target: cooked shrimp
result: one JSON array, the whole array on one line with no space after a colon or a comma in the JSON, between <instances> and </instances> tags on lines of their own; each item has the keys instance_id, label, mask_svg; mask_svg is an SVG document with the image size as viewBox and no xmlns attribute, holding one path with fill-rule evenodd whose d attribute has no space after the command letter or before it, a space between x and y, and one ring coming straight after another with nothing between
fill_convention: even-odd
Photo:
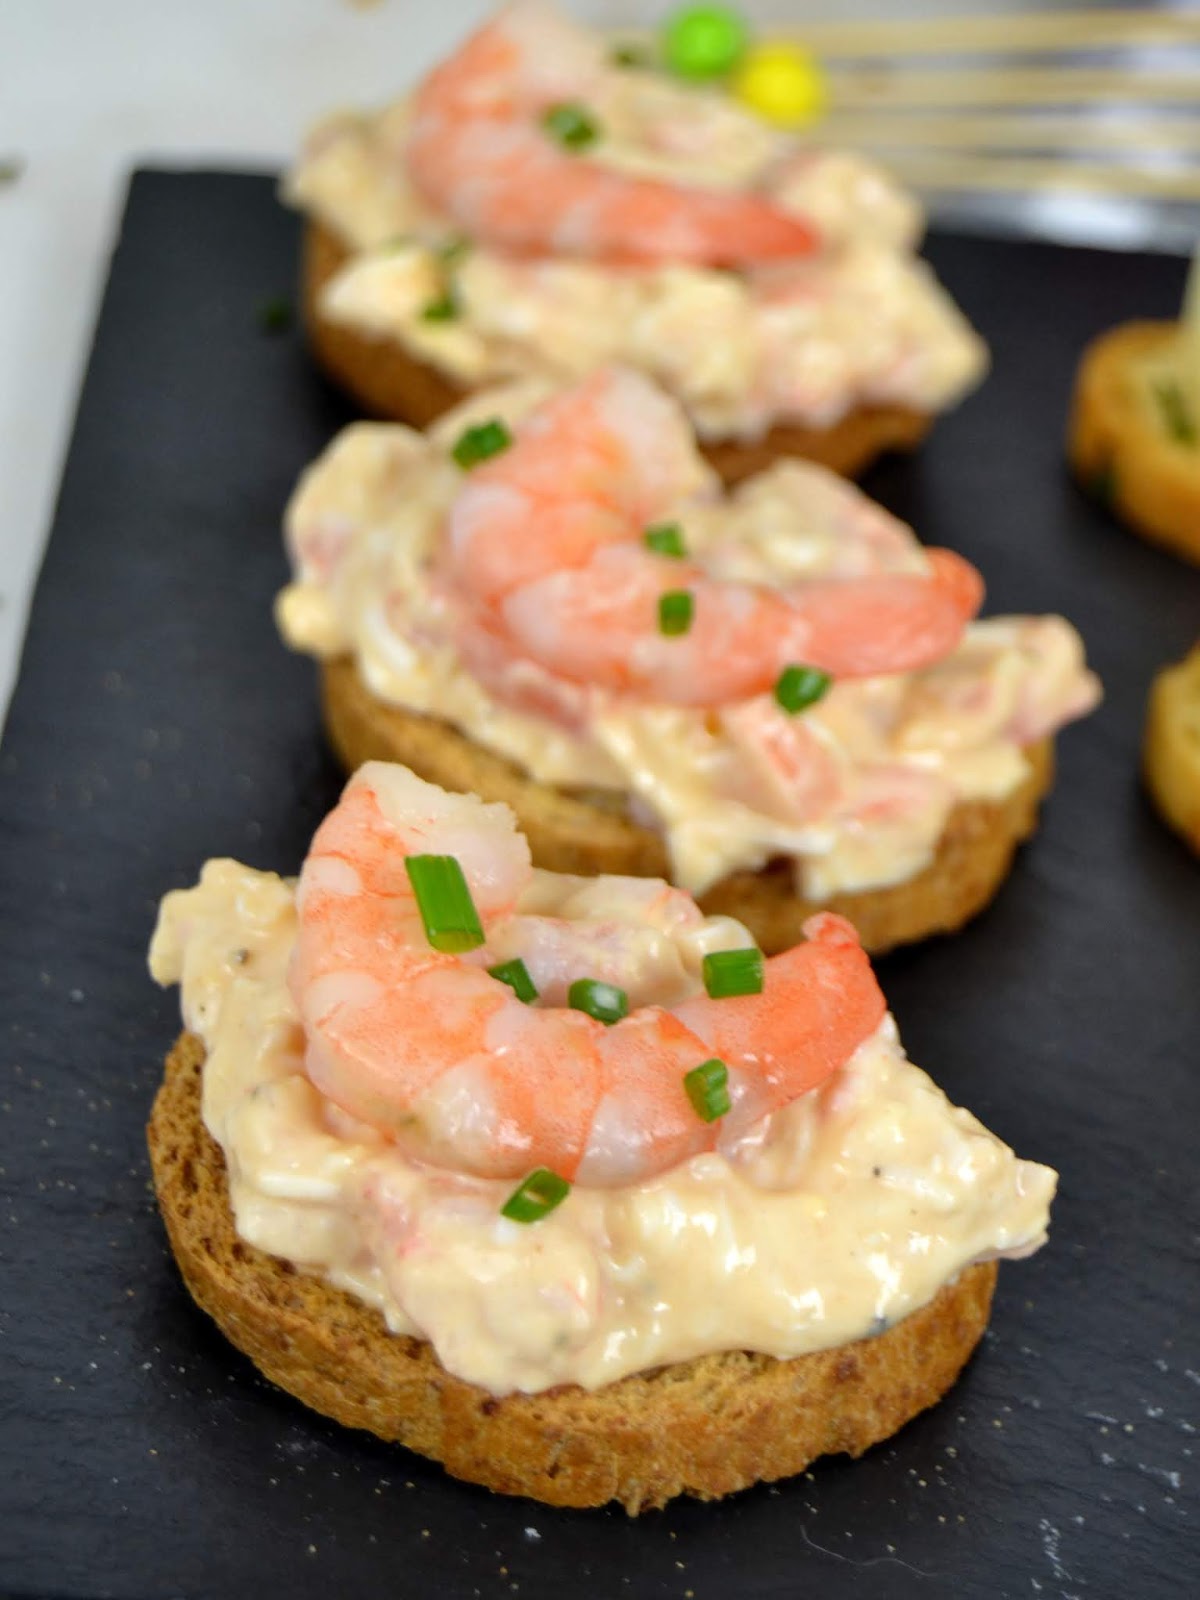
<instances>
[{"instance_id":1,"label":"cooked shrimp","mask_svg":"<svg viewBox=\"0 0 1200 1600\"><path fill-rule=\"evenodd\" d=\"M709 191L624 174L560 147L541 125L542 115L555 104L584 97L605 70L599 46L542 5L524 3L511 6L472 36L458 53L433 72L418 91L407 155L409 174L427 199L479 241L512 253L732 266L811 253L817 241L812 226L752 192Z\"/></svg>"},{"instance_id":2,"label":"cooked shrimp","mask_svg":"<svg viewBox=\"0 0 1200 1600\"><path fill-rule=\"evenodd\" d=\"M655 555L643 544L645 526L679 506L687 476L678 464L692 449L683 415L649 381L630 371L609 368L556 397L541 409L508 450L475 470L451 510L449 543L460 581L479 600L495 608L513 639L531 658L561 678L683 705L715 706L768 690L790 662L803 662L844 678L910 671L942 658L955 646L982 599L982 583L974 567L950 551L929 549L925 573L889 572L797 582L781 588L713 578L699 563ZM665 635L658 627L659 597L672 590L687 590L693 606L690 629L682 635Z\"/></svg>"},{"instance_id":3,"label":"cooked shrimp","mask_svg":"<svg viewBox=\"0 0 1200 1600\"><path fill-rule=\"evenodd\" d=\"M614 875L576 879L566 874L541 874L522 896L520 910L489 928L484 965L521 958L544 1004L566 1005L571 983L583 977L611 984L625 991L632 1006L653 1002L665 1005L692 992L702 952L696 941L705 939L709 924L690 895L661 880ZM730 923L735 935L727 943L745 943L748 937L740 924Z\"/></svg>"},{"instance_id":4,"label":"cooked shrimp","mask_svg":"<svg viewBox=\"0 0 1200 1600\"><path fill-rule=\"evenodd\" d=\"M610 1027L580 1011L522 1001L471 956L441 954L428 944L404 863L410 854L452 854L460 861L485 932L511 955L521 942L504 939L505 922L515 922L532 874L528 848L507 807L441 791L402 768L371 762L359 770L314 839L297 888L298 938L289 980L307 1038L306 1070L318 1088L345 1111L381 1129L415 1157L487 1177L516 1177L539 1165L593 1186L637 1181L714 1146L723 1128L700 1119L683 1086L684 1075L719 1051L729 1070L734 1126L780 1108L829 1076L880 1023L885 1004L853 929L836 917L813 918L807 943L767 962L763 993L733 1000L694 996L671 1008L645 1003ZM678 890L638 882L633 901L668 895L667 920L692 916Z\"/></svg>"},{"instance_id":5,"label":"cooked shrimp","mask_svg":"<svg viewBox=\"0 0 1200 1600\"><path fill-rule=\"evenodd\" d=\"M759 811L800 825L834 813L847 784L846 758L823 730L816 729L809 718L789 716L769 697L759 696L724 709L720 724L737 757L737 797Z\"/></svg>"}]
</instances>

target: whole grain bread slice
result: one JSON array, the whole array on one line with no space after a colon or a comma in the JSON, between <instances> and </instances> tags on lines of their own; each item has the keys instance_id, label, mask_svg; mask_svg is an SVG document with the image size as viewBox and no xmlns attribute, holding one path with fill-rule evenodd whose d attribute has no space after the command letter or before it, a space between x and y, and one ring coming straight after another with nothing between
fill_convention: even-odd
<instances>
[{"instance_id":1,"label":"whole grain bread slice","mask_svg":"<svg viewBox=\"0 0 1200 1600\"><path fill-rule=\"evenodd\" d=\"M513 810L539 867L591 875L608 873L670 877L669 864L661 835L629 819L623 797L614 793L572 793L538 783L506 759L480 746L445 722L384 703L369 690L351 658L345 657L322 665L322 701L325 724L336 753L350 772L370 758L398 762L445 789L477 793L486 801L504 800ZM998 801L977 800L960 803L951 815L933 860L915 876L890 887L841 893L819 904L797 896L790 862L773 862L761 871L732 873L698 898L706 913L732 915L747 925L764 951L776 953L801 942L803 922L818 909L839 912L854 924L865 947L874 954L936 933L956 930L989 902L1008 873L1017 845L1034 830L1040 798L1049 790L1053 774L1053 744L1047 739L1028 747L1029 774L1009 795Z\"/></svg>"},{"instance_id":2,"label":"whole grain bread slice","mask_svg":"<svg viewBox=\"0 0 1200 1600\"><path fill-rule=\"evenodd\" d=\"M320 307L320 291L352 255L333 229L312 218L306 225L301 292L304 321L313 352L324 371L371 415L423 428L467 397L468 390L409 353L399 338L369 335L329 317ZM776 426L759 441L702 441L703 453L728 484L761 471L782 457L797 456L821 463L845 476L855 476L883 451L914 449L931 429L933 415L893 404L858 407L829 428L813 429L793 424Z\"/></svg>"},{"instance_id":3,"label":"whole grain bread slice","mask_svg":"<svg viewBox=\"0 0 1200 1600\"><path fill-rule=\"evenodd\" d=\"M588 1507L618 1500L630 1514L660 1506L679 1493L714 1499L755 1483L794 1475L826 1452L859 1455L938 1400L955 1380L986 1327L997 1270L994 1263L970 1266L925 1306L874 1338L784 1361L739 1350L715 1354L629 1377L594 1392L567 1385L538 1394L497 1397L448 1373L425 1341L390 1334L376 1310L240 1240L231 1216L223 1155L200 1121L200 1091L205 1048L197 1037L184 1033L170 1054L147 1131L154 1180L170 1243L193 1298L269 1379L320 1413L440 1461L451 1474L503 1493L525 1495L555 1506Z\"/></svg>"}]
</instances>

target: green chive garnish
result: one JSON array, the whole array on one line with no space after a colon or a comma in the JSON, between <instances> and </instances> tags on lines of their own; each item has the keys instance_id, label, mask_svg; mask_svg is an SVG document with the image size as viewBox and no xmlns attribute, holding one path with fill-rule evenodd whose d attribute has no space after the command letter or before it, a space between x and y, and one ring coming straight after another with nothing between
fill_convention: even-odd
<instances>
[{"instance_id":1,"label":"green chive garnish","mask_svg":"<svg viewBox=\"0 0 1200 1600\"><path fill-rule=\"evenodd\" d=\"M405 857L405 865L424 925L427 939L434 948L445 953L456 953L479 947L484 941L482 926L463 872L456 857L445 855L417 855Z\"/></svg>"},{"instance_id":2,"label":"green chive garnish","mask_svg":"<svg viewBox=\"0 0 1200 1600\"><path fill-rule=\"evenodd\" d=\"M644 542L649 549L658 554L679 559L686 557L687 552L681 528L674 522L646 527L644 534Z\"/></svg>"},{"instance_id":3,"label":"green chive garnish","mask_svg":"<svg viewBox=\"0 0 1200 1600\"><path fill-rule=\"evenodd\" d=\"M513 1221L528 1224L542 1219L556 1208L570 1194L571 1184L549 1169L541 1168L531 1173L509 1197L501 1209L501 1214Z\"/></svg>"},{"instance_id":4,"label":"green chive garnish","mask_svg":"<svg viewBox=\"0 0 1200 1600\"><path fill-rule=\"evenodd\" d=\"M714 1057L684 1074L683 1082L685 1090L698 1115L706 1122L711 1122L728 1113L731 1108L731 1100L728 1090L728 1071L725 1063Z\"/></svg>"},{"instance_id":5,"label":"green chive garnish","mask_svg":"<svg viewBox=\"0 0 1200 1600\"><path fill-rule=\"evenodd\" d=\"M668 636L686 635L692 624L694 608L693 596L689 591L681 590L664 592L659 598L659 628L661 633Z\"/></svg>"},{"instance_id":6,"label":"green chive garnish","mask_svg":"<svg viewBox=\"0 0 1200 1600\"><path fill-rule=\"evenodd\" d=\"M520 1001L529 1005L538 998L538 991L522 958L515 959L487 968L489 975L510 987Z\"/></svg>"},{"instance_id":7,"label":"green chive garnish","mask_svg":"<svg viewBox=\"0 0 1200 1600\"><path fill-rule=\"evenodd\" d=\"M598 139L600 131L599 124L582 105L571 102L563 102L550 106L543 115L542 127L567 150L580 151L590 146Z\"/></svg>"},{"instance_id":8,"label":"green chive garnish","mask_svg":"<svg viewBox=\"0 0 1200 1600\"><path fill-rule=\"evenodd\" d=\"M22 175L24 168L24 162L18 157L0 158L0 185L15 183Z\"/></svg>"},{"instance_id":9,"label":"green chive garnish","mask_svg":"<svg viewBox=\"0 0 1200 1600\"><path fill-rule=\"evenodd\" d=\"M579 1010L608 1025L616 1023L628 1014L629 1006L627 993L618 987L602 981L584 978L577 980L570 985L568 992L568 1006Z\"/></svg>"},{"instance_id":10,"label":"green chive garnish","mask_svg":"<svg viewBox=\"0 0 1200 1600\"><path fill-rule=\"evenodd\" d=\"M1197 431L1195 423L1180 385L1171 379L1153 385L1153 391L1161 412L1167 431L1176 442L1188 446L1194 446L1197 442Z\"/></svg>"},{"instance_id":11,"label":"green chive garnish","mask_svg":"<svg viewBox=\"0 0 1200 1600\"><path fill-rule=\"evenodd\" d=\"M708 995L714 999L761 993L764 986L764 960L762 952L754 946L737 949L713 952L704 956L702 964L703 981Z\"/></svg>"},{"instance_id":12,"label":"green chive garnish","mask_svg":"<svg viewBox=\"0 0 1200 1600\"><path fill-rule=\"evenodd\" d=\"M434 252L442 264L448 267L455 265L468 253L471 247L471 241L463 236L457 236L447 239L436 246Z\"/></svg>"},{"instance_id":13,"label":"green chive garnish","mask_svg":"<svg viewBox=\"0 0 1200 1600\"><path fill-rule=\"evenodd\" d=\"M828 691L832 683L831 676L818 668L802 665L789 665L781 673L774 687L774 697L781 708L790 714L796 714L820 700Z\"/></svg>"},{"instance_id":14,"label":"green chive garnish","mask_svg":"<svg viewBox=\"0 0 1200 1600\"><path fill-rule=\"evenodd\" d=\"M512 442L511 434L503 422L498 419L492 420L467 428L453 447L452 454L459 466L466 470L500 453L509 447Z\"/></svg>"},{"instance_id":15,"label":"green chive garnish","mask_svg":"<svg viewBox=\"0 0 1200 1600\"><path fill-rule=\"evenodd\" d=\"M444 322L456 319L460 313L460 305L453 287L447 287L439 296L427 303L421 312L421 319L427 322Z\"/></svg>"},{"instance_id":16,"label":"green chive garnish","mask_svg":"<svg viewBox=\"0 0 1200 1600\"><path fill-rule=\"evenodd\" d=\"M260 306L258 315L261 329L265 332L274 334L286 331L291 325L293 317L293 309L290 301L285 297L279 296L265 302Z\"/></svg>"},{"instance_id":17,"label":"green chive garnish","mask_svg":"<svg viewBox=\"0 0 1200 1600\"><path fill-rule=\"evenodd\" d=\"M648 47L633 42L616 44L611 50L610 61L613 66L629 69L643 69L651 67L654 63L653 53Z\"/></svg>"}]
</instances>

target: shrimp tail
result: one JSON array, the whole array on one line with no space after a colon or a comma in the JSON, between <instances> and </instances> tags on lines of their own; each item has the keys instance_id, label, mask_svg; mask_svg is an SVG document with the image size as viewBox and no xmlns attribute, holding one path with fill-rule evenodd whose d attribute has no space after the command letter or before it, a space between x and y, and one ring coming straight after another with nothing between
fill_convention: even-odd
<instances>
[{"instance_id":1,"label":"shrimp tail","mask_svg":"<svg viewBox=\"0 0 1200 1600\"><path fill-rule=\"evenodd\" d=\"M805 942L766 961L764 985L761 993L715 1000L703 995L677 1006L676 1014L703 1039L727 1065L753 1079L752 1116L776 1110L827 1080L878 1027L886 1012L886 1003L853 925L834 913L819 913L804 923Z\"/></svg>"},{"instance_id":2,"label":"shrimp tail","mask_svg":"<svg viewBox=\"0 0 1200 1600\"><path fill-rule=\"evenodd\" d=\"M932 548L927 551L934 581L942 588L950 602L964 622L971 620L981 608L985 594L985 585L981 574L970 562L952 550L941 548Z\"/></svg>"},{"instance_id":3,"label":"shrimp tail","mask_svg":"<svg viewBox=\"0 0 1200 1600\"><path fill-rule=\"evenodd\" d=\"M957 644L966 624L977 613L984 596L983 580L975 568L962 557L944 548L928 550L929 573L896 573L845 580L821 580L793 591L798 626L796 644L803 659L836 677L862 677L913 671L944 658Z\"/></svg>"}]
</instances>

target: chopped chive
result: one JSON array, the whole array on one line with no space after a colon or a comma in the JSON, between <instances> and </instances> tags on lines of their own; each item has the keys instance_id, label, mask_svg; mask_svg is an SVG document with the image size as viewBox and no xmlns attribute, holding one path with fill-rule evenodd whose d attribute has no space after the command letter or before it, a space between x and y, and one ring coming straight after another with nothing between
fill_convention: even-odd
<instances>
[{"instance_id":1,"label":"chopped chive","mask_svg":"<svg viewBox=\"0 0 1200 1600\"><path fill-rule=\"evenodd\" d=\"M711 1122L728 1113L731 1108L731 1099L728 1089L728 1071L725 1063L714 1057L694 1068L684 1075L683 1082L685 1090L697 1114L706 1122Z\"/></svg>"},{"instance_id":2,"label":"chopped chive","mask_svg":"<svg viewBox=\"0 0 1200 1600\"><path fill-rule=\"evenodd\" d=\"M600 132L599 124L582 105L572 102L560 102L549 107L544 113L542 119L542 127L567 150L580 151L590 146L598 139Z\"/></svg>"},{"instance_id":3,"label":"chopped chive","mask_svg":"<svg viewBox=\"0 0 1200 1600\"><path fill-rule=\"evenodd\" d=\"M461 866L456 857L447 855L414 855L405 858L405 865L424 925L427 939L434 948L445 953L456 953L479 947L484 941L482 926Z\"/></svg>"},{"instance_id":4,"label":"chopped chive","mask_svg":"<svg viewBox=\"0 0 1200 1600\"><path fill-rule=\"evenodd\" d=\"M648 526L643 535L645 544L650 550L658 554L679 559L686 557L687 553L682 530L676 522Z\"/></svg>"},{"instance_id":5,"label":"chopped chive","mask_svg":"<svg viewBox=\"0 0 1200 1600\"><path fill-rule=\"evenodd\" d=\"M694 609L693 596L688 590L663 592L658 599L659 631L666 636L676 636L686 634L692 625Z\"/></svg>"},{"instance_id":6,"label":"chopped chive","mask_svg":"<svg viewBox=\"0 0 1200 1600\"><path fill-rule=\"evenodd\" d=\"M453 447L452 454L459 466L466 470L504 451L512 442L511 434L505 424L498 419L492 419L483 423L467 428Z\"/></svg>"},{"instance_id":7,"label":"chopped chive","mask_svg":"<svg viewBox=\"0 0 1200 1600\"><path fill-rule=\"evenodd\" d=\"M704 956L702 964L703 981L708 995L714 999L761 993L764 986L765 966L762 952L756 946L713 952Z\"/></svg>"},{"instance_id":8,"label":"chopped chive","mask_svg":"<svg viewBox=\"0 0 1200 1600\"><path fill-rule=\"evenodd\" d=\"M517 998L526 1004L530 1004L538 998L538 991L524 962L520 957L488 968L489 975L510 987L514 992Z\"/></svg>"},{"instance_id":9,"label":"chopped chive","mask_svg":"<svg viewBox=\"0 0 1200 1600\"><path fill-rule=\"evenodd\" d=\"M471 241L462 235L449 238L436 246L434 252L442 264L448 267L455 265L468 253L471 247Z\"/></svg>"},{"instance_id":10,"label":"chopped chive","mask_svg":"<svg viewBox=\"0 0 1200 1600\"><path fill-rule=\"evenodd\" d=\"M571 1008L579 1010L608 1025L616 1023L628 1014L629 1006L627 993L617 986L598 980L583 978L571 983L568 992L568 1004Z\"/></svg>"},{"instance_id":11,"label":"chopped chive","mask_svg":"<svg viewBox=\"0 0 1200 1600\"><path fill-rule=\"evenodd\" d=\"M774 687L774 696L781 709L793 715L799 713L818 701L827 693L833 681L830 675L818 668L794 663L786 667L781 673Z\"/></svg>"},{"instance_id":12,"label":"chopped chive","mask_svg":"<svg viewBox=\"0 0 1200 1600\"><path fill-rule=\"evenodd\" d=\"M571 1184L550 1169L540 1168L529 1175L509 1197L501 1208L501 1214L513 1221L528 1224L540 1220L554 1210L570 1194Z\"/></svg>"},{"instance_id":13,"label":"chopped chive","mask_svg":"<svg viewBox=\"0 0 1200 1600\"><path fill-rule=\"evenodd\" d=\"M290 328L293 318L292 304L286 297L278 296L263 303L259 308L258 316L260 327L264 332L273 334L283 332Z\"/></svg>"},{"instance_id":14,"label":"chopped chive","mask_svg":"<svg viewBox=\"0 0 1200 1600\"><path fill-rule=\"evenodd\" d=\"M1158 403L1167 431L1176 442L1188 446L1194 446L1197 442L1197 428L1180 385L1171 379L1153 385L1153 392Z\"/></svg>"},{"instance_id":15,"label":"chopped chive","mask_svg":"<svg viewBox=\"0 0 1200 1600\"><path fill-rule=\"evenodd\" d=\"M447 286L439 296L427 303L421 312L422 320L428 322L445 322L454 320L459 316L461 308L453 286Z\"/></svg>"},{"instance_id":16,"label":"chopped chive","mask_svg":"<svg viewBox=\"0 0 1200 1600\"><path fill-rule=\"evenodd\" d=\"M623 42L615 44L610 53L610 63L615 66L630 69L647 69L655 63L653 53L649 47L633 42Z\"/></svg>"},{"instance_id":17,"label":"chopped chive","mask_svg":"<svg viewBox=\"0 0 1200 1600\"><path fill-rule=\"evenodd\" d=\"M18 156L0 158L0 185L15 183L21 176L24 170L24 163Z\"/></svg>"}]
</instances>

